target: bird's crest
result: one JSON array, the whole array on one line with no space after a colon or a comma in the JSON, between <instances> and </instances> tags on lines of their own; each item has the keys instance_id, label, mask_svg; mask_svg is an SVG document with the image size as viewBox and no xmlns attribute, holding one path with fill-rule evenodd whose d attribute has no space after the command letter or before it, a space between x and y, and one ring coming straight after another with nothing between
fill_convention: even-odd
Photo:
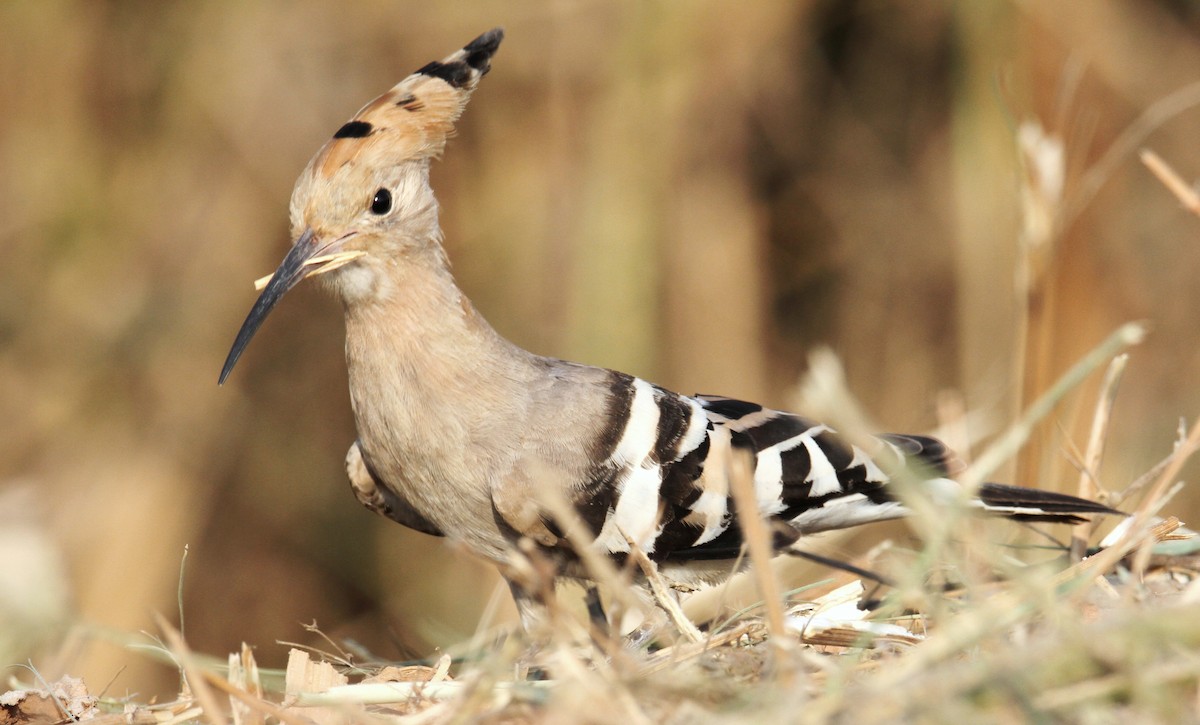
<instances>
[{"instance_id":1,"label":"bird's crest","mask_svg":"<svg viewBox=\"0 0 1200 725\"><path fill-rule=\"evenodd\" d=\"M328 178L344 165L354 161L372 162L377 153L391 159L414 159L435 157L441 153L457 119L481 77L489 71L491 59L504 37L503 29L497 28L483 34L443 60L430 62L365 106L349 121L341 126L311 162L310 167L315 174Z\"/></svg>"}]
</instances>

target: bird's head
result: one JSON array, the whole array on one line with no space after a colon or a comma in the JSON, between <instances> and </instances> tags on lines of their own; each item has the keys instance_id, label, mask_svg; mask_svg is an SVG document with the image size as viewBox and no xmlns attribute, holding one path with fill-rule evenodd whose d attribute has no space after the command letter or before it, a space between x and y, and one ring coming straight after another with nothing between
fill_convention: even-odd
<instances>
[{"instance_id":1,"label":"bird's head","mask_svg":"<svg viewBox=\"0 0 1200 725\"><path fill-rule=\"evenodd\" d=\"M361 109L351 120L341 126L308 164L298 180L289 205L294 243L274 274L260 281L266 285L241 327L218 380L223 383L266 316L285 293L305 278L321 275L348 302L388 293L386 268L401 258L438 264L443 262L437 219L437 204L427 180L430 161L440 154L472 91L486 72L504 35L498 28L484 34L441 61L431 62Z\"/></svg>"}]
</instances>

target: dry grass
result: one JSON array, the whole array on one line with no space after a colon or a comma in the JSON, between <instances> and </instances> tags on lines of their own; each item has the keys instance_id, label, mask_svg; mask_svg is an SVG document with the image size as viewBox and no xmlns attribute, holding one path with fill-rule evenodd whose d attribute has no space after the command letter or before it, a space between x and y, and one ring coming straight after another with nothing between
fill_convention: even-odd
<instances>
[{"instance_id":1,"label":"dry grass","mask_svg":"<svg viewBox=\"0 0 1200 725\"><path fill-rule=\"evenodd\" d=\"M1200 596L1194 539L1186 539L1188 554L1159 555L1141 577L1133 575L1128 557L1142 542L1132 535L1066 569L1066 546L1036 564L1017 564L1017 550L996 546L964 517L950 536L956 542L935 556L910 551L909 571L888 571L888 575L907 583L865 609L862 587L855 581L818 597L807 592L782 599L778 625L760 607L732 614L694 643L686 637L655 651L624 650L608 657L562 620L532 653L515 633L506 646L477 649L452 667L448 656L427 665L399 667L356 662L343 651L333 650L312 660L309 653L293 648L282 689L265 689L249 647L231 656L228 668L193 656L177 632L162 621L166 652L178 666L185 688L172 702L94 699L76 690L73 701L56 701L55 707L91 706L101 722L509 722L822 722L844 718L866 723L903 720L984 721L1036 718L1100 721L1172 722L1196 717L1200 675ZM542 680L512 680L513 673L534 663L545 676ZM33 695L0 717L34 705ZM27 677L31 690L47 687Z\"/></svg>"},{"instance_id":2,"label":"dry grass","mask_svg":"<svg viewBox=\"0 0 1200 725\"><path fill-rule=\"evenodd\" d=\"M488 655L422 671L452 698L415 698L401 709L418 720L858 720L1197 720L1195 555L1186 540L1136 547L1153 510L1195 521L1194 461L1200 395L1194 312L1200 305L1195 126L1200 43L1188 3L905 2L611 3L583 0L462 5L366 0L348 11L318 0L163 3L65 1L0 4L0 249L0 658L36 666L11 672L55 708L92 702L61 675L80 674L107 713L128 704L133 722L308 717L285 696L286 639L324 651L354 681L384 665L471 640ZM489 566L361 512L344 489L341 459L355 432L345 397L336 305L303 290L280 311L227 389L215 389L216 370L253 295L247 282L275 264L286 243L286 198L303 161L353 109L412 68L498 23L510 36L435 176L456 276L500 331L536 351L625 369L679 390L731 394L788 408L791 382L819 344L833 348L865 413L834 397L827 412L848 430L924 430L941 421L975 452L971 476L1083 491L1140 514L1125 540L1069 566L1012 534L935 510L903 527L805 542L825 553L886 572L896 583L869 617L924 636L915 646L889 629L874 648L848 646L862 625L799 636L789 616L848 582L790 559L683 603L724 623L656 654L590 650L586 630L567 617L541 657L554 685L509 685L523 645L490 646L513 613ZM1106 377L1121 337L1093 356L1080 383L1055 391L1056 381L1128 320L1145 320L1150 336ZM192 545L182 596L188 627L174 640L151 613L177 611L179 552ZM1072 562L1105 530L1075 529ZM210 654L238 651L235 673ZM330 642L296 622L327 626ZM762 599L774 584L799 593Z\"/></svg>"}]
</instances>

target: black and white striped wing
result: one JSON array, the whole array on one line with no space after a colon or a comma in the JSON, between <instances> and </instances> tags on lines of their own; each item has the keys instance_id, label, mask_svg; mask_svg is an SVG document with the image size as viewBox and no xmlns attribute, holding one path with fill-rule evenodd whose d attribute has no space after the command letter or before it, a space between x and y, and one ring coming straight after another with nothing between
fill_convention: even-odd
<instances>
[{"instance_id":1,"label":"black and white striped wing","mask_svg":"<svg viewBox=\"0 0 1200 725\"><path fill-rule=\"evenodd\" d=\"M880 435L876 450L867 452L844 441L832 429L816 421L749 402L714 396L681 396L631 376L613 373L608 440L596 457L599 462L578 499L580 512L596 534L596 548L615 554L629 551L627 536L657 560L718 559L736 557L742 543L729 486L730 457L749 454L753 464L753 484L759 513L782 524L777 545L785 545L800 535L902 517L908 512L890 493L885 470L908 466L928 476L931 485L955 486L949 477L960 467L950 450L938 439L911 435ZM976 504L983 511L1020 519L1074 522L1078 514L1114 512L1098 504L1052 492L986 483Z\"/></svg>"},{"instance_id":2,"label":"black and white striped wing","mask_svg":"<svg viewBox=\"0 0 1200 725\"><path fill-rule=\"evenodd\" d=\"M712 396L685 397L625 374L611 373L608 436L596 459L601 461L576 499L582 516L594 530L598 549L614 553L628 552L627 536L655 558L735 556L741 543L728 481L730 456L751 454L753 460L754 488L760 513L786 523L799 534L902 516L904 511L886 492L887 477L874 458L841 440L830 428L814 421L747 402ZM889 456L891 466L917 459L938 476L947 474L950 461L946 447L934 439L910 436L881 436L878 455Z\"/></svg>"},{"instance_id":3,"label":"black and white striped wing","mask_svg":"<svg viewBox=\"0 0 1200 725\"><path fill-rule=\"evenodd\" d=\"M846 442L828 426L794 414L768 409L754 403L715 396L696 396L706 415L716 448L752 456L754 493L760 514L788 525L777 529L777 545L784 545L800 535L905 516L905 508L890 495L887 485L889 478L882 468L912 465L936 478L947 476L957 465L947 447L935 438L893 435L879 437L877 449L869 453ZM711 489L709 506L701 512L690 511L689 496L680 502L689 513L678 520L706 519L705 534L689 542L685 528L676 533L671 558L724 558L736 555L742 541L734 517L724 461L713 460L720 468L696 480L702 498ZM723 500L713 494L719 491L726 493ZM720 525L712 526L720 515Z\"/></svg>"}]
</instances>

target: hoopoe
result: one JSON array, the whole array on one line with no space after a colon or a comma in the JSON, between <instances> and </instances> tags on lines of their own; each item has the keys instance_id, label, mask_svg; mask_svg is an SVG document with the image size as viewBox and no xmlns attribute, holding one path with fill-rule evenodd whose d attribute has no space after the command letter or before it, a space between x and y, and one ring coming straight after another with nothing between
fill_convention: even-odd
<instances>
[{"instance_id":1,"label":"hoopoe","mask_svg":"<svg viewBox=\"0 0 1200 725\"><path fill-rule=\"evenodd\" d=\"M358 434L346 460L355 495L369 508L421 533L453 538L503 566L524 538L554 562L561 577L589 577L555 518L540 503L548 490L570 503L587 530L594 551L621 559L631 551L631 541L654 560L668 579L686 581L726 575L743 542L730 495L730 458L749 455L758 512L776 524L778 546L806 534L901 517L908 512L889 490L887 472L915 460L935 487L949 486L953 456L939 440L918 435L880 435L871 451L850 444L818 421L725 397L680 395L629 374L531 354L506 340L485 321L455 284L441 240L437 202L429 184L429 169L500 44L504 33L495 28L444 59L429 63L365 106L335 132L302 172L290 201L294 243L247 316L219 376L222 384L268 313L287 291L306 278L320 276L344 304L349 385ZM1060 494L988 482L973 504L982 511L1022 519L1078 522L1082 515L1114 513L1103 505ZM524 621L536 619L531 592L509 580Z\"/></svg>"}]
</instances>

